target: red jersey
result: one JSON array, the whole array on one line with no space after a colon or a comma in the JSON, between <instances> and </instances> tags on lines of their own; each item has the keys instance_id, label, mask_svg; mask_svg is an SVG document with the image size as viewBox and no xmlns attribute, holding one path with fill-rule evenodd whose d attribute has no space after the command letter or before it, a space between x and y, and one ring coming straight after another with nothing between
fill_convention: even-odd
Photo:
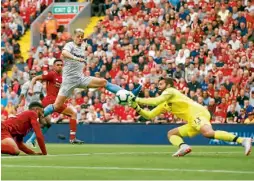
<instances>
[{"instance_id":1,"label":"red jersey","mask_svg":"<svg viewBox=\"0 0 254 181\"><path fill-rule=\"evenodd\" d=\"M99 111L103 110L102 105L102 103L96 103L93 105L95 110L99 109Z\"/></svg>"},{"instance_id":2,"label":"red jersey","mask_svg":"<svg viewBox=\"0 0 254 181\"><path fill-rule=\"evenodd\" d=\"M20 15L25 23L28 24L30 23L30 17L28 13L25 12L27 11L24 11L20 12Z\"/></svg>"},{"instance_id":3,"label":"red jersey","mask_svg":"<svg viewBox=\"0 0 254 181\"><path fill-rule=\"evenodd\" d=\"M47 153L44 141L44 138L40 128L40 125L38 121L38 116L36 112L31 110L27 110L29 111L25 111L19 114L14 117L9 118L5 121L1 122L1 128L2 132L9 132L12 137L17 139L18 140L23 140L23 137L32 129L33 129L36 135L39 146L43 154L46 155Z\"/></svg>"},{"instance_id":4,"label":"red jersey","mask_svg":"<svg viewBox=\"0 0 254 181\"><path fill-rule=\"evenodd\" d=\"M54 52L53 54L55 58L60 59L61 55L61 51L57 52Z\"/></svg>"},{"instance_id":5,"label":"red jersey","mask_svg":"<svg viewBox=\"0 0 254 181\"><path fill-rule=\"evenodd\" d=\"M47 96L52 96L57 97L62 81L62 74L60 74L54 71L49 71L51 72L44 72L43 76L42 74L42 79L46 81L47 81Z\"/></svg>"}]
</instances>

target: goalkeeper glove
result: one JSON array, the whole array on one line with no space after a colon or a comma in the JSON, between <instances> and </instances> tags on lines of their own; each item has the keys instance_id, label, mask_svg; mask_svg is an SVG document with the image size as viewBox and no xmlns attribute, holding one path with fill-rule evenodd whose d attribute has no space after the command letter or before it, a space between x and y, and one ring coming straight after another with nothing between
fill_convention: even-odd
<instances>
[{"instance_id":1,"label":"goalkeeper glove","mask_svg":"<svg viewBox=\"0 0 254 181\"><path fill-rule=\"evenodd\" d=\"M139 105L137 104L139 103L137 103L131 99L129 102L129 106L133 108L138 112L140 112L141 109Z\"/></svg>"}]
</instances>

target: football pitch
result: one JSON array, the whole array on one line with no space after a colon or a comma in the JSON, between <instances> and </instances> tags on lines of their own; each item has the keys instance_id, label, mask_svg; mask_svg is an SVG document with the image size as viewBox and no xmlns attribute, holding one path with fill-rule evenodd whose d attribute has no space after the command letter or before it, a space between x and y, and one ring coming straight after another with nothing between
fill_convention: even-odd
<instances>
[{"instance_id":1,"label":"football pitch","mask_svg":"<svg viewBox=\"0 0 254 181\"><path fill-rule=\"evenodd\" d=\"M254 155L244 156L242 147L210 146L196 146L192 147L193 152L185 157L176 158L171 156L176 150L174 146L140 145L92 145L88 144L80 145L58 144L47 144L47 148L50 155L46 156L30 156L22 155L17 157L2 155L2 160L1 171L3 180L84 180L88 179L93 180L168 180L172 179L179 180L241 180L254 179Z\"/></svg>"}]
</instances>

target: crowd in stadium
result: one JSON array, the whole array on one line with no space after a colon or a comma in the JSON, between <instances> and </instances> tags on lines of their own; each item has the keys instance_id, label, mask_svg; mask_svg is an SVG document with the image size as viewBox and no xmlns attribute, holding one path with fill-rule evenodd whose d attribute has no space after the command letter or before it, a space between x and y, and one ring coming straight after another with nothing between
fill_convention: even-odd
<instances>
[{"instance_id":1,"label":"crowd in stadium","mask_svg":"<svg viewBox=\"0 0 254 181\"><path fill-rule=\"evenodd\" d=\"M194 0L181 1L175 0L132 0L112 1L106 0L105 5L97 9L100 15L105 14L105 18L99 21L92 34L85 39L84 43L87 50L87 65L84 69L84 74L99 77L104 77L114 83L128 90L135 88L140 84L144 85L139 97L154 97L159 95L156 85L160 76L170 76L176 79L175 87L195 101L205 106L211 114L213 123L254 123L254 44L254 2L233 0L229 1L202 0L198 1ZM15 0L10 1L6 0L2 2L1 63L2 76L1 81L1 90L2 120L24 110L24 102L19 100L20 91L23 84L30 79L30 71L34 70L39 75L51 69L54 60L61 58L61 49L70 38L66 32L60 31L56 20L50 12L41 29L42 39L38 47L32 47L29 58L25 61L20 55L20 47L17 41L24 33L34 18L41 12L41 7L36 2L21 6L19 2ZM144 118L138 116L132 108L116 105L114 95L103 89L97 90L76 90L72 98L68 102L76 108L79 122L121 122L125 123L144 122ZM167 112L150 121L168 123L181 123L183 122ZM58 121L61 115L53 114L53 118ZM7 72L12 69L12 77L8 77ZM51 25L47 26L50 21Z\"/></svg>"}]
</instances>

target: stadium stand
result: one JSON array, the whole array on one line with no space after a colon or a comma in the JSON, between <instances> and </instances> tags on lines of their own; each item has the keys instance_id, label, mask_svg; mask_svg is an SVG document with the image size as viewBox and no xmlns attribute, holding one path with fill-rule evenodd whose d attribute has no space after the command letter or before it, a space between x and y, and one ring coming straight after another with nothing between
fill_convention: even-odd
<instances>
[{"instance_id":1,"label":"stadium stand","mask_svg":"<svg viewBox=\"0 0 254 181\"><path fill-rule=\"evenodd\" d=\"M118 84L129 91L140 84L144 85L139 97L154 97L158 95L156 85L160 76L171 76L177 79L176 87L192 99L207 107L211 114L213 123L250 123L253 118L254 94L253 82L254 76L254 1L228 1L202 0L198 1L192 0L183 1L175 0L134 0L105 0L105 16L101 20L96 16L92 22L99 22L93 29L93 33L87 35L86 39L88 58L87 56L88 66L84 68L84 74L103 77L112 82ZM19 95L22 84L29 79L29 70L34 69L38 75L51 68L51 60L60 57L61 48L71 38L67 32L59 32L53 37L45 35L38 47L32 47L30 55L26 61L19 57L20 48L15 41L21 37L31 21L40 11L34 7L28 18L15 13L15 8L22 12L20 4L15 0L11 3L7 0L3 2L2 13L2 37L1 48L2 82L1 86L2 92L2 120L10 115L23 110L23 103L15 107L15 96ZM141 117L136 115L134 110L130 108L116 105L112 94L103 89L95 90L77 90L68 103L77 108L79 122L138 122L146 121ZM182 121L167 113L150 121L157 123L181 123ZM12 68L12 78L5 73ZM53 114L55 120L62 115ZM22 16L24 24L17 20ZM99 6L100 1L96 1L97 5ZM104 14L98 11L99 15Z\"/></svg>"}]
</instances>

